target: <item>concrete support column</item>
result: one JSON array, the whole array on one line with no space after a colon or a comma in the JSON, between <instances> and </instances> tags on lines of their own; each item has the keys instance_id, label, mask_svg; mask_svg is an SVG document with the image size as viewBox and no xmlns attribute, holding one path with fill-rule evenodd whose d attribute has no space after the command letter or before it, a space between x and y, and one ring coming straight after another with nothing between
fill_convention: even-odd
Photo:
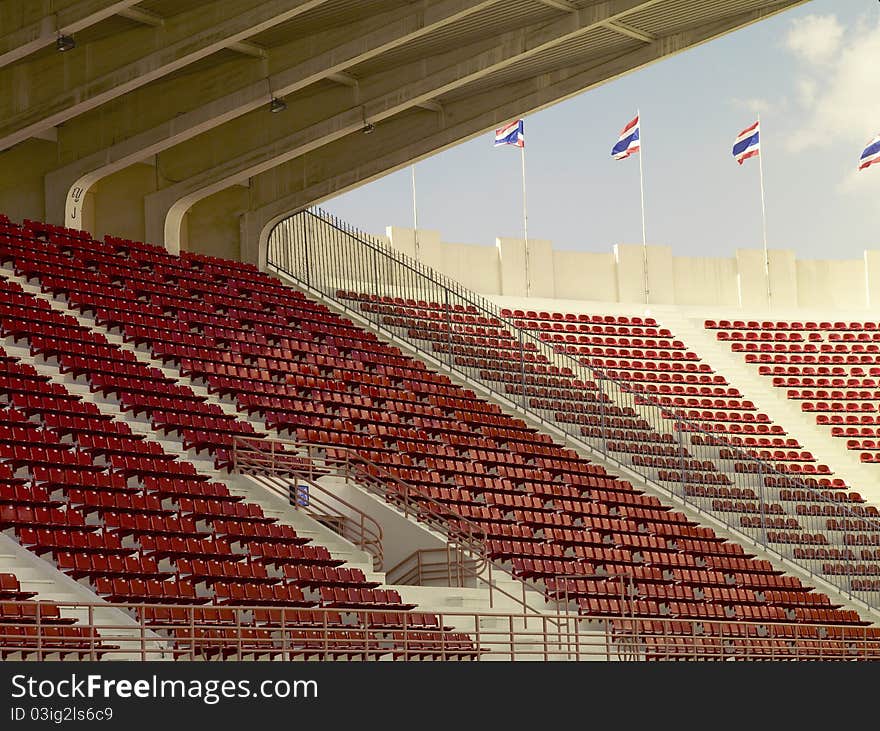
<instances>
[{"instance_id":1,"label":"concrete support column","mask_svg":"<svg viewBox=\"0 0 880 731\"><path fill-rule=\"evenodd\" d=\"M258 211L246 211L239 219L241 261L254 264L261 270L265 270L267 265L267 256L269 236L273 227L286 216L268 216Z\"/></svg>"},{"instance_id":2,"label":"concrete support column","mask_svg":"<svg viewBox=\"0 0 880 731\"><path fill-rule=\"evenodd\" d=\"M737 249L736 255L740 295L740 304L744 307L797 307L797 271L794 252L789 250L770 250L768 255L770 280L770 301L768 304L767 280L765 268L764 251L759 249Z\"/></svg>"},{"instance_id":3,"label":"concrete support column","mask_svg":"<svg viewBox=\"0 0 880 731\"><path fill-rule=\"evenodd\" d=\"M644 246L637 244L616 244L614 250L619 301L645 304L645 257ZM648 245L647 250L647 260L648 304L673 304L675 299L673 256L671 247Z\"/></svg>"},{"instance_id":4,"label":"concrete support column","mask_svg":"<svg viewBox=\"0 0 880 731\"><path fill-rule=\"evenodd\" d=\"M0 212L15 220L21 220L28 218L35 220L45 220L46 209L44 199L44 175L56 163L57 155L55 143L45 140L31 139L2 153L2 164L0 164Z\"/></svg>"},{"instance_id":5,"label":"concrete support column","mask_svg":"<svg viewBox=\"0 0 880 731\"><path fill-rule=\"evenodd\" d=\"M542 297L551 298L555 297L555 288L552 243L548 240L528 239L528 250L524 245L524 240L516 238L497 238L496 247L498 251L501 286L501 295L524 296L528 290L530 297ZM526 252L528 252L528 273L529 285L527 288L526 273Z\"/></svg>"},{"instance_id":6,"label":"concrete support column","mask_svg":"<svg viewBox=\"0 0 880 731\"><path fill-rule=\"evenodd\" d=\"M420 229L416 232L414 229L395 226L388 226L386 230L386 236L391 246L410 257L428 266L439 271L444 271L444 250L441 241L441 235L439 231Z\"/></svg>"},{"instance_id":7,"label":"concrete support column","mask_svg":"<svg viewBox=\"0 0 880 731\"><path fill-rule=\"evenodd\" d=\"M876 250L868 250L864 252L865 280L865 286L866 306L871 307L877 307L880 303L880 251Z\"/></svg>"}]
</instances>

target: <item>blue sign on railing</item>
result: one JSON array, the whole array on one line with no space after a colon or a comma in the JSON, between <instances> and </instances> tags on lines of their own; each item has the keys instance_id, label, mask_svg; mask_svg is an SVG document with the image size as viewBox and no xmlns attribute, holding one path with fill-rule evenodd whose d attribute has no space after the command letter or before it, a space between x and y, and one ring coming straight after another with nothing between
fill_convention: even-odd
<instances>
[{"instance_id":1,"label":"blue sign on railing","mask_svg":"<svg viewBox=\"0 0 880 731\"><path fill-rule=\"evenodd\" d=\"M309 507L309 486L306 484L291 484L288 486L289 502L290 505L296 507Z\"/></svg>"}]
</instances>

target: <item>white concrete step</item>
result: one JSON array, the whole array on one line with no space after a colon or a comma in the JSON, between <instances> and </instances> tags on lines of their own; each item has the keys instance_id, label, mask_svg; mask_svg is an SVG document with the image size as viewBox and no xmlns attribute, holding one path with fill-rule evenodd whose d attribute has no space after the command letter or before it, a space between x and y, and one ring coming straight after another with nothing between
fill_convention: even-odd
<instances>
[{"instance_id":1,"label":"white concrete step","mask_svg":"<svg viewBox=\"0 0 880 731\"><path fill-rule=\"evenodd\" d=\"M820 462L828 465L835 474L871 503L880 506L880 466L862 464L855 452L846 449L844 440L831 437L829 429L818 426L815 422L815 415L802 412L799 403L786 397L785 389L773 387L771 378L758 375L758 364L746 364L744 354L732 352L729 343L716 340L714 331L706 331L701 320L684 317L675 318L670 316L667 320L685 342L718 372L722 375L761 411L793 437Z\"/></svg>"},{"instance_id":2,"label":"white concrete step","mask_svg":"<svg viewBox=\"0 0 880 731\"><path fill-rule=\"evenodd\" d=\"M62 606L59 611L62 617L75 618L82 624L93 622L98 629L98 634L109 644L117 645L120 649L111 656L117 660L130 660L138 658L141 645L138 623L127 611L109 604L97 596L86 583L78 582L61 572L52 564L23 547L10 535L0 532L0 573L12 572L18 579L23 591L37 592L34 601L50 601L64 604L95 605L91 612L84 606L78 607ZM153 651L160 650L164 643L151 641L146 644ZM154 659L162 659L160 654L153 652L150 656ZM148 633L148 637L155 638L154 633Z\"/></svg>"}]
</instances>

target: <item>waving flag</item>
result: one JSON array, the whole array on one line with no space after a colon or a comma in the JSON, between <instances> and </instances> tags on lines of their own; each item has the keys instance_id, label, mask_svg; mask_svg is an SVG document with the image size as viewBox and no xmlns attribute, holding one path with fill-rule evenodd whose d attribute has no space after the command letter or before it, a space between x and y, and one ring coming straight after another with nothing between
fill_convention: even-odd
<instances>
[{"instance_id":1,"label":"waving flag","mask_svg":"<svg viewBox=\"0 0 880 731\"><path fill-rule=\"evenodd\" d=\"M625 126L620 135L618 142L613 148L611 153L614 158L618 160L625 159L634 154L640 151L640 119L638 115L634 119Z\"/></svg>"},{"instance_id":2,"label":"waving flag","mask_svg":"<svg viewBox=\"0 0 880 731\"><path fill-rule=\"evenodd\" d=\"M860 158L859 170L864 170L876 163L880 163L880 135L876 135L871 141L863 152Z\"/></svg>"},{"instance_id":3,"label":"waving flag","mask_svg":"<svg viewBox=\"0 0 880 731\"><path fill-rule=\"evenodd\" d=\"M745 160L760 155L760 122L756 122L755 124L742 131L738 136L734 144L733 151L733 155L741 166Z\"/></svg>"},{"instance_id":4,"label":"waving flag","mask_svg":"<svg viewBox=\"0 0 880 731\"><path fill-rule=\"evenodd\" d=\"M494 146L513 145L522 148L524 147L524 121L520 119L509 124L495 131L495 137Z\"/></svg>"}]
</instances>

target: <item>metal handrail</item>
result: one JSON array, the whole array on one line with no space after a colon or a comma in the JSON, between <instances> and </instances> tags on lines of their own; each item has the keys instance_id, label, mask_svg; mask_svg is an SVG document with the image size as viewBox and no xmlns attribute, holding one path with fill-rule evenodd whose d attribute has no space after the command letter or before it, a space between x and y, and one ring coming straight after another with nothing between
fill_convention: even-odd
<instances>
[{"instance_id":1,"label":"metal handrail","mask_svg":"<svg viewBox=\"0 0 880 731\"><path fill-rule=\"evenodd\" d=\"M358 548L370 554L374 571L382 571L384 558L382 528L371 516L317 484L309 482L309 500L307 508L296 504L291 505L296 509L305 512L319 522L335 532ZM282 496L287 496L287 485L279 478L274 478L264 475L252 474L263 486ZM332 507L331 502L337 502L347 509L356 513L358 519L354 519ZM328 497L321 498L322 494Z\"/></svg>"},{"instance_id":2,"label":"metal handrail","mask_svg":"<svg viewBox=\"0 0 880 731\"><path fill-rule=\"evenodd\" d=\"M65 623L76 620L77 636L59 634L58 620L45 617L44 602L4 600L5 607L37 607L32 622L0 621L0 658L42 661L72 656L85 660L159 660L326 659L544 660L557 659L582 660L880 660L880 635L874 627L778 622L757 623L732 620L702 620L609 614L593 617L547 613L537 617L526 613L449 611L427 613L388 609L316 607L304 608L256 605L205 605L134 602L51 602ZM112 609L137 621L98 620ZM350 616L343 625L340 612Z\"/></svg>"},{"instance_id":3,"label":"metal handrail","mask_svg":"<svg viewBox=\"0 0 880 731\"><path fill-rule=\"evenodd\" d=\"M442 504L355 451L341 446L332 446L287 440L264 440L236 436L233 447L233 470L242 474L298 477L304 475L339 476L401 508L405 516L436 529L446 536L447 543L474 556L478 567L474 578L488 586L490 608L494 606L494 594L499 594L515 602L528 614L544 616L541 612L529 605L526 597L529 589L536 590L523 579L514 575L488 555L484 541L485 531L476 523L460 516L452 516ZM493 572L507 577L521 585L521 598L501 588L493 577ZM455 525L449 525L449 517L454 519Z\"/></svg>"},{"instance_id":4,"label":"metal handrail","mask_svg":"<svg viewBox=\"0 0 880 731\"><path fill-rule=\"evenodd\" d=\"M322 472L311 459L303 460L286 449L281 442L260 437L247 437L235 436L232 446L232 464L238 472L257 478L263 486L289 501L289 485L281 481L271 481L282 476L290 476L307 483L309 487L309 504L307 513L353 544L371 555L374 571L381 571L384 559L382 527L372 516L322 486L318 480ZM338 510L338 504L358 517L356 521ZM295 499L291 506L298 510L303 509ZM268 475L265 470L267 466L270 470Z\"/></svg>"},{"instance_id":5,"label":"metal handrail","mask_svg":"<svg viewBox=\"0 0 880 731\"><path fill-rule=\"evenodd\" d=\"M464 587L464 578L477 578L481 572L478 560L473 558L466 558L461 550L448 544L441 548L417 549L400 561L386 572L386 582L392 585L410 585L425 586L427 581L436 580L445 580L450 587ZM430 557L440 554L440 559L435 560Z\"/></svg>"},{"instance_id":6,"label":"metal handrail","mask_svg":"<svg viewBox=\"0 0 880 731\"><path fill-rule=\"evenodd\" d=\"M243 474L266 474L316 480L321 476L337 476L349 479L373 492L385 496L391 493L400 498L404 513L407 517L414 512L414 495L427 508L418 510L419 518L424 512L427 518L435 518L438 525L443 525L442 504L424 495L416 488L355 451L342 446L318 444L301 441L277 439L256 441L247 437L235 436L233 448L233 469ZM483 532L477 524L464 518L457 518L456 522L467 530L454 529L445 531L456 541L472 550L480 550L483 542L477 537ZM288 461L292 450L303 452L305 465L301 464L297 456L293 462ZM272 449L265 450L266 444L272 444Z\"/></svg>"},{"instance_id":7,"label":"metal handrail","mask_svg":"<svg viewBox=\"0 0 880 731\"><path fill-rule=\"evenodd\" d=\"M270 238L267 262L270 268L290 278L300 287L369 322L376 329L407 340L412 347L471 380L475 380L498 399L522 411L540 423L563 433L565 440L600 454L612 463L632 470L660 492L677 498L713 518L739 537L801 568L816 580L873 610L880 609L880 591L857 588L859 561L850 555L850 543L839 557L824 557L819 550L802 558L803 549L767 538L779 518L767 503L766 488L803 490L817 508L814 515L798 513L797 520L840 518L846 531L847 521L858 521L880 531L880 522L875 515L854 510L843 502L831 500L797 474L777 470L775 466L747 452L689 418L659 403L649 392L637 390L594 363L585 362L540 339L502 314L497 306L457 282L326 213L317 209L301 212L277 225ZM467 366L457 362L450 342L448 359L441 352L425 350L406 333L399 331L355 307L339 293L354 288L377 297L388 294L438 302L450 337L454 324L453 307L496 321L511 334L511 341L519 344L519 380L523 396L518 402ZM556 377L595 383L602 437L584 439L568 422L548 418L527 399L527 353L543 353L547 363L556 366ZM609 449L607 436L615 415L607 413L615 403L647 421L658 434L676 437L680 456L679 481L668 487L643 466L631 461L624 463ZM736 523L719 509L702 507L694 474L694 452L703 446L708 461L719 463L718 446L725 446L738 485L756 477L754 500L759 501L758 524ZM827 561L842 563L844 571L836 577L819 569ZM684 445L684 433L703 436L702 444ZM345 247L343 256L334 256L333 246ZM817 533L830 529L817 522L813 527Z\"/></svg>"}]
</instances>

